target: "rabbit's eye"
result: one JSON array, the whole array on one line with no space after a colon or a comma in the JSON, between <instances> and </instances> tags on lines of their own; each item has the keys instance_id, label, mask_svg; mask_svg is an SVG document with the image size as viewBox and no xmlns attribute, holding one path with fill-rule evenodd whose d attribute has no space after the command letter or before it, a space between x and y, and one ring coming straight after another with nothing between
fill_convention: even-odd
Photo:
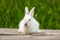
<instances>
[{"instance_id":1,"label":"rabbit's eye","mask_svg":"<svg viewBox=\"0 0 60 40\"><path fill-rule=\"evenodd\" d=\"M31 21L31 19L28 20Z\"/></svg>"}]
</instances>

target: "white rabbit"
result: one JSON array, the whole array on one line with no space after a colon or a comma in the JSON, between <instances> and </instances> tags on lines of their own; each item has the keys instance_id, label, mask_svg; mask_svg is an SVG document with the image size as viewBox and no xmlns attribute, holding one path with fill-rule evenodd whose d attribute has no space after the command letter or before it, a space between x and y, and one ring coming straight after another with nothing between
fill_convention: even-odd
<instances>
[{"instance_id":1,"label":"white rabbit","mask_svg":"<svg viewBox=\"0 0 60 40\"><path fill-rule=\"evenodd\" d=\"M40 32L39 27L40 26L38 20L37 22L35 18L34 20L33 14L34 16L34 11L35 7L32 8L30 12L29 13L28 7L25 7L25 15L21 22L19 24L19 28L18 32L23 32L21 33L27 34L35 32Z\"/></svg>"}]
</instances>

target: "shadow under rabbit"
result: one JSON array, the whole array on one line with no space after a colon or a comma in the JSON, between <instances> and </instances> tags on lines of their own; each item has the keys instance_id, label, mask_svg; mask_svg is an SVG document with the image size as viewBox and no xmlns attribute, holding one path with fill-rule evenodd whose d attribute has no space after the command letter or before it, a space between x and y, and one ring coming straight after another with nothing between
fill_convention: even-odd
<instances>
[{"instance_id":1,"label":"shadow under rabbit","mask_svg":"<svg viewBox=\"0 0 60 40\"><path fill-rule=\"evenodd\" d=\"M56 36L53 34L48 34L44 32L36 32L32 33L26 35L35 36ZM21 37L21 35L25 35L27 34L19 33Z\"/></svg>"}]
</instances>

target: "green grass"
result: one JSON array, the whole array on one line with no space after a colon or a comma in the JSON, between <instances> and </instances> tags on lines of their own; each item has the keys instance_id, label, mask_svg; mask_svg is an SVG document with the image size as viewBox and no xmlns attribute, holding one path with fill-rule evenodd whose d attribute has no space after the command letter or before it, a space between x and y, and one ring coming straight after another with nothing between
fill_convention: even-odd
<instances>
[{"instance_id":1,"label":"green grass","mask_svg":"<svg viewBox=\"0 0 60 40\"><path fill-rule=\"evenodd\" d=\"M43 29L60 29L60 0L0 0L0 28L18 28L18 25L20 21L24 16L25 12L24 13L24 9L27 5L29 8L30 9L35 6L35 12L34 16L39 23L41 24L40 28Z\"/></svg>"}]
</instances>

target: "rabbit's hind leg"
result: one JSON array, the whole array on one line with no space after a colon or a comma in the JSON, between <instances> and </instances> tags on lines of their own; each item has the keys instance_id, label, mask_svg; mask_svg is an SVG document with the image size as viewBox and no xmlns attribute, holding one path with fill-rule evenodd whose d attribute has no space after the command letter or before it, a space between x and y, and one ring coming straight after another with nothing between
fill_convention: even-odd
<instances>
[{"instance_id":1,"label":"rabbit's hind leg","mask_svg":"<svg viewBox=\"0 0 60 40\"><path fill-rule=\"evenodd\" d=\"M43 32L41 30L37 30L37 32Z\"/></svg>"}]
</instances>

